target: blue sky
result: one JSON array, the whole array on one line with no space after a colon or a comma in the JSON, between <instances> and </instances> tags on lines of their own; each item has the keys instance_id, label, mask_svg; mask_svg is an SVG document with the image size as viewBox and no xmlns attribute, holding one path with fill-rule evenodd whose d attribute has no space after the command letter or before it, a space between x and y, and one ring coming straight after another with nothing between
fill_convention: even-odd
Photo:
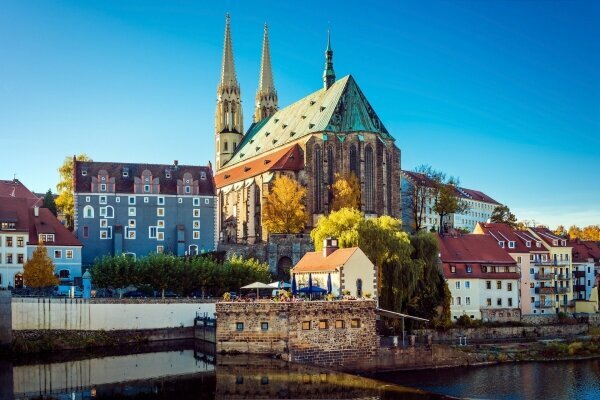
<instances>
[{"instance_id":1,"label":"blue sky","mask_svg":"<svg viewBox=\"0 0 600 400\"><path fill-rule=\"evenodd\" d=\"M44 191L58 182L57 169L66 155L85 152L95 160L164 163L204 164L213 160L214 107L220 67L225 13L230 11L236 68L242 91L246 126L250 124L258 79L263 23L269 23L272 61L281 108L321 87L327 28L331 28L336 76L353 75L402 151L402 167L408 170L425 163L459 177L463 186L480 190L511 207L518 217L551 225L600 224L600 11L600 2L586 1L356 1L251 2L247 1L47 1L3 0L0 7L0 179L10 179L14 174L33 190Z\"/></svg>"}]
</instances>

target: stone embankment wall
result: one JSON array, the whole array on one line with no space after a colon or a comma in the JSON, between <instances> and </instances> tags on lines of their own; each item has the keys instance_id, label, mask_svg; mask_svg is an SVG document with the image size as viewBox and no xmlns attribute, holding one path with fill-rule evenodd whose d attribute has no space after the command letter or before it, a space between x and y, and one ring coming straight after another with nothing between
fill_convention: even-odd
<instances>
[{"instance_id":1,"label":"stone embankment wall","mask_svg":"<svg viewBox=\"0 0 600 400\"><path fill-rule=\"evenodd\" d=\"M12 339L12 325L11 318L12 313L11 304L11 292L4 290L0 290L0 348L7 346L11 343Z\"/></svg>"},{"instance_id":2,"label":"stone embankment wall","mask_svg":"<svg viewBox=\"0 0 600 400\"><path fill-rule=\"evenodd\" d=\"M187 327L193 326L196 313L214 315L215 311L215 303L207 303L201 300L189 299L120 299L89 299L29 298L12 298L12 330L36 330L40 329L53 330L133 330Z\"/></svg>"},{"instance_id":3,"label":"stone embankment wall","mask_svg":"<svg viewBox=\"0 0 600 400\"><path fill-rule=\"evenodd\" d=\"M377 357L373 365L371 370L380 372L387 371L407 369L417 369L434 368L469 365L478 362L483 361L477 359L475 355L462 351L446 345L418 346L398 347L382 347L378 350Z\"/></svg>"},{"instance_id":4,"label":"stone embankment wall","mask_svg":"<svg viewBox=\"0 0 600 400\"><path fill-rule=\"evenodd\" d=\"M489 343L505 341L532 340L547 338L569 338L574 336L587 334L589 330L588 324L575 324L573 325L548 325L517 327L485 327L461 329L451 329L444 332L432 330L422 330L415 332L420 336L432 335L433 342L438 343L458 343L460 336L466 336L468 343Z\"/></svg>"},{"instance_id":5,"label":"stone embankment wall","mask_svg":"<svg viewBox=\"0 0 600 400\"><path fill-rule=\"evenodd\" d=\"M243 303L230 302L216 303L217 321L217 351L262 354L280 354L285 360L328 366L336 366L368 364L376 357L378 339L375 328L375 301L365 300L363 301L322 301L283 303L269 302Z\"/></svg>"}]
</instances>

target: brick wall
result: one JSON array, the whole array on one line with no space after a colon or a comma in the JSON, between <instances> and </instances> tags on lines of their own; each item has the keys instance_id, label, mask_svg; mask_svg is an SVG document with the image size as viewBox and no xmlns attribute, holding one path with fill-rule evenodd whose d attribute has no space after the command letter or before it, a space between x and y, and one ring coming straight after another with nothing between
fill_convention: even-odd
<instances>
[{"instance_id":1,"label":"brick wall","mask_svg":"<svg viewBox=\"0 0 600 400\"><path fill-rule=\"evenodd\" d=\"M331 302L323 301L288 303L263 302L251 303L223 302L217 304L217 351L231 353L278 354L287 360L329 366L342 366L360 363L370 363L376 355L378 340L375 327L375 301L365 300L363 301L339 301ZM359 322L353 326L353 320Z\"/></svg>"}]
</instances>

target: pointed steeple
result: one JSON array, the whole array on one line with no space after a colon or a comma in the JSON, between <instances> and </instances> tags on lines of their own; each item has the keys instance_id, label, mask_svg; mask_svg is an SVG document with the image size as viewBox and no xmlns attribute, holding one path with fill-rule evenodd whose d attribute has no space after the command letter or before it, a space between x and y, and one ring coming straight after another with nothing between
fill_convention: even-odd
<instances>
[{"instance_id":1,"label":"pointed steeple","mask_svg":"<svg viewBox=\"0 0 600 400\"><path fill-rule=\"evenodd\" d=\"M216 169L218 170L233 156L238 144L243 140L243 116L241 104L241 93L235 72L229 13L226 18L221 77L217 90L217 102L215 118L216 150Z\"/></svg>"},{"instance_id":2,"label":"pointed steeple","mask_svg":"<svg viewBox=\"0 0 600 400\"><path fill-rule=\"evenodd\" d=\"M268 33L268 27L265 22L264 31L262 53L260 74L259 79L259 84L256 95L256 106L254 118L255 123L274 114L277 110L278 106L278 99L274 84L271 63Z\"/></svg>"},{"instance_id":3,"label":"pointed steeple","mask_svg":"<svg viewBox=\"0 0 600 400\"><path fill-rule=\"evenodd\" d=\"M233 57L233 49L230 30L230 17L228 13L226 16L226 21L224 42L222 64L221 78L220 85L237 85L237 81Z\"/></svg>"},{"instance_id":4,"label":"pointed steeple","mask_svg":"<svg viewBox=\"0 0 600 400\"><path fill-rule=\"evenodd\" d=\"M325 52L326 60L325 69L323 75L324 86L327 90L335 81L335 73L333 67L333 51L331 47L331 42L330 33L328 30L328 42L327 47Z\"/></svg>"}]
</instances>

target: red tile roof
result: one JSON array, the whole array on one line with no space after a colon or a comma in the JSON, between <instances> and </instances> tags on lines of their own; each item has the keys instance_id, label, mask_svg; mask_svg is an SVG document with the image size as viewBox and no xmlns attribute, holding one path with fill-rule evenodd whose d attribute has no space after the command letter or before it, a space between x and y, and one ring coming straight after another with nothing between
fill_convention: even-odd
<instances>
[{"instance_id":1,"label":"red tile roof","mask_svg":"<svg viewBox=\"0 0 600 400\"><path fill-rule=\"evenodd\" d=\"M18 180L16 179L14 180L0 180L0 197L11 197L27 199L37 199L39 198Z\"/></svg>"},{"instance_id":2,"label":"red tile roof","mask_svg":"<svg viewBox=\"0 0 600 400\"><path fill-rule=\"evenodd\" d=\"M492 237L497 243L500 241L504 241L504 250L509 253L548 253L548 250L544 247L537 247L536 243L540 241L527 231L522 231L514 229L507 225L502 223L479 223L479 225L484 232ZM515 247L510 249L509 245L510 240L515 243ZM530 247L527 246L527 242L530 242Z\"/></svg>"},{"instance_id":3,"label":"red tile roof","mask_svg":"<svg viewBox=\"0 0 600 400\"><path fill-rule=\"evenodd\" d=\"M546 227L536 227L534 228L529 228L529 230L535 233L539 237L546 243L551 246L556 247L567 247L566 238L559 236L555 234ZM557 240L557 245L553 244L553 240Z\"/></svg>"},{"instance_id":4,"label":"red tile roof","mask_svg":"<svg viewBox=\"0 0 600 400\"><path fill-rule=\"evenodd\" d=\"M593 259L594 262L600 262L600 246L597 242L589 241L582 241L578 239L574 240L569 240L567 245L572 247L572 262L586 262L590 259Z\"/></svg>"},{"instance_id":5,"label":"red tile roof","mask_svg":"<svg viewBox=\"0 0 600 400\"><path fill-rule=\"evenodd\" d=\"M461 197L468 198L474 200L493 204L500 205L500 203L484 193L480 191L464 188L460 187L459 190L463 192L463 196Z\"/></svg>"},{"instance_id":6,"label":"red tile roof","mask_svg":"<svg viewBox=\"0 0 600 400\"><path fill-rule=\"evenodd\" d=\"M350 248L344 248L336 250L327 257L323 257L323 252L307 252L291 271L294 273L323 272L335 271L341 268L359 248L357 247Z\"/></svg>"},{"instance_id":7,"label":"red tile roof","mask_svg":"<svg viewBox=\"0 0 600 400\"><path fill-rule=\"evenodd\" d=\"M82 246L82 243L63 225L60 222L47 208L39 208L39 216L35 217L33 208L29 208L29 243L27 244L37 245L38 243L39 234L54 234L55 238L54 242L49 242L45 245L54 246Z\"/></svg>"},{"instance_id":8,"label":"red tile roof","mask_svg":"<svg viewBox=\"0 0 600 400\"><path fill-rule=\"evenodd\" d=\"M238 163L234 166L220 171L215 175L215 184L217 188L221 188L230 184L242 181L268 171L284 170L293 171L297 171L303 169L304 165L304 161L299 144L296 144L283 148L277 151L242 163Z\"/></svg>"},{"instance_id":9,"label":"red tile roof","mask_svg":"<svg viewBox=\"0 0 600 400\"><path fill-rule=\"evenodd\" d=\"M484 202L493 204L500 205L500 203L484 193L480 191L460 187L456 187L455 192L457 196L462 198ZM413 183L418 182L428 187L433 187L437 184L434 181L424 174L416 172L403 170L402 173L405 177Z\"/></svg>"}]
</instances>

